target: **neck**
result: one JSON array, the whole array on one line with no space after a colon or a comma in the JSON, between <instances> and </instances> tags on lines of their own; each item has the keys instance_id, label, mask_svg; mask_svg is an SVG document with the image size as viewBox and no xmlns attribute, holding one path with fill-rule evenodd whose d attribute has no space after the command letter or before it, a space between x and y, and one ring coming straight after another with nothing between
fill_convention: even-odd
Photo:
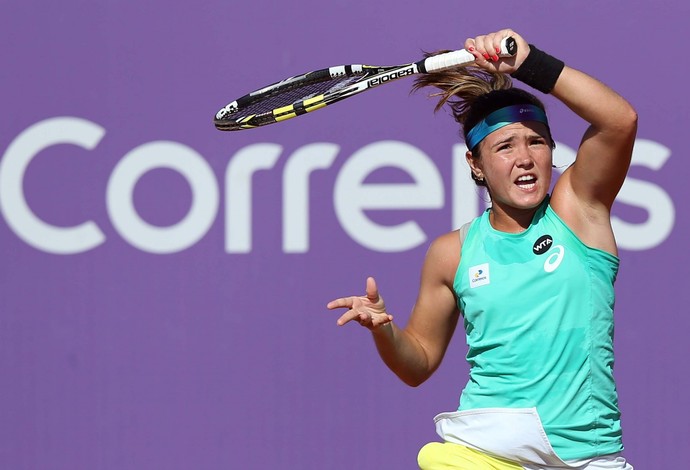
<instances>
[{"instance_id":1,"label":"neck","mask_svg":"<svg viewBox=\"0 0 690 470\"><path fill-rule=\"evenodd\" d=\"M505 208L493 203L489 216L489 221L494 229L502 232L511 233L521 233L528 229L539 206L527 209L520 209L511 207Z\"/></svg>"}]
</instances>

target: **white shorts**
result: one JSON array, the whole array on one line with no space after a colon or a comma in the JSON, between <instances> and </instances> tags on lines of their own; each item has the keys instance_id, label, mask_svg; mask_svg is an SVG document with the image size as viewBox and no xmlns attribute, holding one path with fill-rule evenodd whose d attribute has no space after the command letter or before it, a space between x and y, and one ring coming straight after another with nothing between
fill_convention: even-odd
<instances>
[{"instance_id":1,"label":"white shorts","mask_svg":"<svg viewBox=\"0 0 690 470\"><path fill-rule=\"evenodd\" d=\"M485 408L475 410L441 413L434 418L437 433L444 441L457 444L518 463L526 470L557 470L561 469L582 470L633 470L632 466L619 454L606 455L584 460L561 460L553 449L547 437L538 414L536 408Z\"/></svg>"}]
</instances>

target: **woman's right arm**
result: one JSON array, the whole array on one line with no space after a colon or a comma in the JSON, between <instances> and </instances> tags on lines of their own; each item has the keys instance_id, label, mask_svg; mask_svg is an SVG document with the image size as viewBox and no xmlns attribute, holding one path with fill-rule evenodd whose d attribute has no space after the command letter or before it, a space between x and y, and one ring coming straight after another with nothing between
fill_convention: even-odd
<instances>
[{"instance_id":1,"label":"woman's right arm","mask_svg":"<svg viewBox=\"0 0 690 470\"><path fill-rule=\"evenodd\" d=\"M343 325L354 320L371 330L379 354L383 361L402 381L411 386L417 386L426 381L439 366L454 332L459 316L453 289L453 281L460 257L460 244L458 232L451 232L440 237L433 242L427 252L422 270L419 293L407 325L400 329L392 320L392 316L388 313L373 278L367 279L367 295L360 297L348 297L335 300L328 304L328 309L349 308L338 320L338 324Z\"/></svg>"}]
</instances>

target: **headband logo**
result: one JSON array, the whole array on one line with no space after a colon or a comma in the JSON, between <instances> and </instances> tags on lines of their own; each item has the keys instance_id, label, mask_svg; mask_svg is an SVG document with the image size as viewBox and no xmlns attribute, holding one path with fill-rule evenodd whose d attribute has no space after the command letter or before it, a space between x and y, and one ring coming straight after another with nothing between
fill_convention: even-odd
<instances>
[{"instance_id":1,"label":"headband logo","mask_svg":"<svg viewBox=\"0 0 690 470\"><path fill-rule=\"evenodd\" d=\"M548 122L545 112L537 106L526 104L520 105L513 105L501 108L491 113L475 125L466 135L466 142L468 149L472 149L482 141L489 134L503 127L516 122L533 121L541 122L548 126Z\"/></svg>"}]
</instances>

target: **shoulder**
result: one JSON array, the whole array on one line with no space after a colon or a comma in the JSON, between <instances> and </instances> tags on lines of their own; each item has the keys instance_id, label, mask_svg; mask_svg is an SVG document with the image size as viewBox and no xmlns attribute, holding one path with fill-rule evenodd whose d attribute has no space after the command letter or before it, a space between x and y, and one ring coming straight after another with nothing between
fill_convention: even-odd
<instances>
[{"instance_id":1,"label":"shoulder","mask_svg":"<svg viewBox=\"0 0 690 470\"><path fill-rule=\"evenodd\" d=\"M442 234L432 241L429 247L429 252L434 252L450 250L458 252L461 247L461 241L463 237L462 232L467 228L461 228Z\"/></svg>"},{"instance_id":2,"label":"shoulder","mask_svg":"<svg viewBox=\"0 0 690 470\"><path fill-rule=\"evenodd\" d=\"M424 274L448 282L452 282L460 262L461 254L461 235L459 229L441 235L432 241L427 251L423 270Z\"/></svg>"}]
</instances>

